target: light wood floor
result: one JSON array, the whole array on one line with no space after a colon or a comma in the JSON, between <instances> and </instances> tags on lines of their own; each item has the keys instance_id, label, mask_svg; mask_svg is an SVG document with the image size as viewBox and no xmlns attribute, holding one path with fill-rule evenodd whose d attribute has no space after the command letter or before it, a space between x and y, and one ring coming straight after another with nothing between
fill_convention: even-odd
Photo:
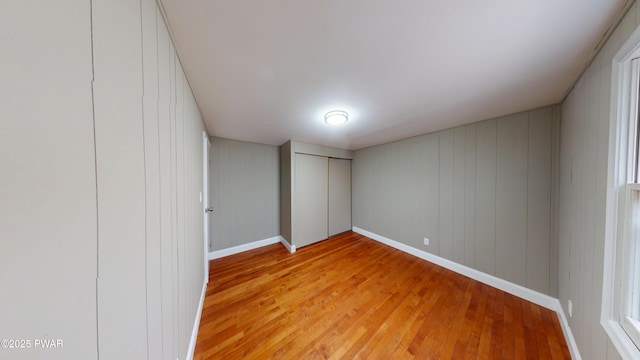
<instances>
[{"instance_id":1,"label":"light wood floor","mask_svg":"<svg viewBox=\"0 0 640 360\"><path fill-rule=\"evenodd\" d=\"M278 244L211 261L210 275L194 359L355 359L570 359L569 353L557 318L554 312L354 233L350 232L301 249L290 255L282 245Z\"/></svg>"}]
</instances>

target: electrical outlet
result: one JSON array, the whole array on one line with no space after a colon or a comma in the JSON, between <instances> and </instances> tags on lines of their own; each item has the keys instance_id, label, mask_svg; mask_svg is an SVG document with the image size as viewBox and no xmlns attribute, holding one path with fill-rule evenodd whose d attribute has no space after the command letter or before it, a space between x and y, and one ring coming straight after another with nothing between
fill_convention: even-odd
<instances>
[{"instance_id":1,"label":"electrical outlet","mask_svg":"<svg viewBox=\"0 0 640 360\"><path fill-rule=\"evenodd\" d=\"M570 300L568 300L568 311L569 317L572 317L572 307L573 309L572 301Z\"/></svg>"},{"instance_id":2,"label":"electrical outlet","mask_svg":"<svg viewBox=\"0 0 640 360\"><path fill-rule=\"evenodd\" d=\"M429 239L425 237L424 240L424 245L429 246Z\"/></svg>"}]
</instances>

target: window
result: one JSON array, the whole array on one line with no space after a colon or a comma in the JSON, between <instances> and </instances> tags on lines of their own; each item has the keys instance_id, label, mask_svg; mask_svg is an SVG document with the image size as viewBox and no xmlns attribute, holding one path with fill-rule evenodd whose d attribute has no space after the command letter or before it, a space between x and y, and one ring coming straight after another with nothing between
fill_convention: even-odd
<instances>
[{"instance_id":1,"label":"window","mask_svg":"<svg viewBox=\"0 0 640 360\"><path fill-rule=\"evenodd\" d=\"M631 61L631 70L629 116L627 156L628 160L626 171L627 181L625 185L624 208L624 226L621 239L622 249L620 260L621 264L620 301L619 322L636 347L640 348L640 205L639 160L638 146L640 139L638 132L639 106L638 92L640 85L639 69L640 60L636 58Z\"/></svg>"},{"instance_id":2,"label":"window","mask_svg":"<svg viewBox=\"0 0 640 360\"><path fill-rule=\"evenodd\" d=\"M634 182L627 184L625 200L626 207L625 214L625 230L623 244L623 259L621 289L620 323L627 334L637 347L640 347L640 184Z\"/></svg>"},{"instance_id":3,"label":"window","mask_svg":"<svg viewBox=\"0 0 640 360\"><path fill-rule=\"evenodd\" d=\"M640 85L640 28L636 30L613 58L611 118L609 149L609 173L607 191L607 210L602 307L601 322L610 339L622 357L626 359L640 359L640 137L639 133Z\"/></svg>"}]
</instances>

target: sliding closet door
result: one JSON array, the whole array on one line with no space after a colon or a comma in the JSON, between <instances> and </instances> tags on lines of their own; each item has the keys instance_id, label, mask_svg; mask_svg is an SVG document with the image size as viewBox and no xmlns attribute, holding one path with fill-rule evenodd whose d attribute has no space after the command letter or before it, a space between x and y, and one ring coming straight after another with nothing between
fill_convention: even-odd
<instances>
[{"instance_id":1,"label":"sliding closet door","mask_svg":"<svg viewBox=\"0 0 640 360\"><path fill-rule=\"evenodd\" d=\"M329 158L329 197L328 228L329 236L331 236L351 230L351 160Z\"/></svg>"},{"instance_id":2,"label":"sliding closet door","mask_svg":"<svg viewBox=\"0 0 640 360\"><path fill-rule=\"evenodd\" d=\"M328 188L327 184L328 174L328 158L324 157L302 154L295 154L294 214L293 233L294 244L298 247L304 246L327 238L328 208Z\"/></svg>"}]
</instances>

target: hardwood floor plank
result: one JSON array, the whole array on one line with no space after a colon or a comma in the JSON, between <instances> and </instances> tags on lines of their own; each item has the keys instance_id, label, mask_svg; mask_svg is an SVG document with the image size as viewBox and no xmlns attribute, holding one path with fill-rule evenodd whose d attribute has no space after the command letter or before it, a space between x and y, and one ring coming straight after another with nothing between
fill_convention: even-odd
<instances>
[{"instance_id":1,"label":"hardwood floor plank","mask_svg":"<svg viewBox=\"0 0 640 360\"><path fill-rule=\"evenodd\" d=\"M472 281L470 281L465 295L468 299L467 308L462 319L462 328L457 332L457 336L451 337L455 339L455 344L451 358L456 359L463 359L465 356L466 350L470 340L471 332L473 325L473 313L478 305L474 303L474 294L475 290Z\"/></svg>"},{"instance_id":2,"label":"hardwood floor plank","mask_svg":"<svg viewBox=\"0 0 640 360\"><path fill-rule=\"evenodd\" d=\"M491 310L492 305L495 303L495 289L489 289L489 295L487 305L485 309L485 315L483 316L482 327L478 349L477 357L480 359L489 359L491 346L493 322L494 322L493 316Z\"/></svg>"},{"instance_id":3,"label":"hardwood floor plank","mask_svg":"<svg viewBox=\"0 0 640 360\"><path fill-rule=\"evenodd\" d=\"M438 302L441 301L442 291L436 289L430 294L423 293L422 290L417 294L420 300L418 304L418 311L406 322L410 325L394 352L392 358L401 357L405 357L414 358L417 352L415 349L411 349L411 345L420 329L422 329L430 315L430 313L424 309L433 309Z\"/></svg>"},{"instance_id":4,"label":"hardwood floor plank","mask_svg":"<svg viewBox=\"0 0 640 360\"><path fill-rule=\"evenodd\" d=\"M507 294L501 291L496 290L496 295L491 302L492 316L494 320L492 325L491 334L492 337L491 342L490 354L489 358L493 359L497 359L501 358L504 339L503 337L504 333L503 331L504 325L504 299ZM508 334L505 336L509 337L512 336Z\"/></svg>"},{"instance_id":5,"label":"hardwood floor plank","mask_svg":"<svg viewBox=\"0 0 640 360\"><path fill-rule=\"evenodd\" d=\"M209 283L204 304L194 359L463 359L498 358L507 359L538 358L569 359L569 352L556 316L553 312L355 233L349 232L300 249L294 254L289 254L279 243L211 261Z\"/></svg>"},{"instance_id":6,"label":"hardwood floor plank","mask_svg":"<svg viewBox=\"0 0 640 360\"><path fill-rule=\"evenodd\" d=\"M523 300L520 300L523 312L524 331L525 333L524 338L525 342L526 356L527 359L540 359L539 350L537 346L537 333L533 317L531 310L530 303Z\"/></svg>"},{"instance_id":7,"label":"hardwood floor plank","mask_svg":"<svg viewBox=\"0 0 640 360\"><path fill-rule=\"evenodd\" d=\"M513 309L514 313L514 320L513 324L514 328L513 337L514 335L514 358L518 359L522 359L526 358L525 333L525 326L523 318L522 306L522 302L516 298L512 298Z\"/></svg>"},{"instance_id":8,"label":"hardwood floor plank","mask_svg":"<svg viewBox=\"0 0 640 360\"><path fill-rule=\"evenodd\" d=\"M541 313L545 329L545 332L553 333L556 332L556 323L559 327L559 322L556 316L550 311L542 311ZM557 336L552 337L546 337L551 353L552 359L562 359L564 355L563 354L563 349L562 345L559 341ZM558 333L562 336L562 332Z\"/></svg>"},{"instance_id":9,"label":"hardwood floor plank","mask_svg":"<svg viewBox=\"0 0 640 360\"><path fill-rule=\"evenodd\" d=\"M535 324L536 338L537 341L538 355L541 358L548 359L552 359L551 351L549 345L549 341L545 335L546 333L546 329L544 325L541 313L541 309L531 303L530 307L533 319L533 324Z\"/></svg>"},{"instance_id":10,"label":"hardwood floor plank","mask_svg":"<svg viewBox=\"0 0 640 360\"><path fill-rule=\"evenodd\" d=\"M456 307L460 311L456 312L445 312L451 315L446 317L442 327L440 336L445 336L446 342L438 341L434 341L432 347L433 351L428 351L438 358L445 359L449 359L453 357L455 347L458 342L459 337L468 338L468 335L463 334L466 318L466 309L468 309L472 294L469 288L471 280L466 280L454 291L456 294L454 302L447 305Z\"/></svg>"},{"instance_id":11,"label":"hardwood floor plank","mask_svg":"<svg viewBox=\"0 0 640 360\"><path fill-rule=\"evenodd\" d=\"M504 296L504 306L503 327L502 346L502 350L501 359L515 359L514 348L514 322L513 307L514 301L513 296Z\"/></svg>"},{"instance_id":12,"label":"hardwood floor plank","mask_svg":"<svg viewBox=\"0 0 640 360\"><path fill-rule=\"evenodd\" d=\"M465 359L473 359L477 358L481 335L485 317L485 311L489 294L489 288L483 286L479 283L475 283L476 298L480 297L475 304L475 309L473 313L472 323L471 324L472 328L468 346L465 355Z\"/></svg>"}]
</instances>

